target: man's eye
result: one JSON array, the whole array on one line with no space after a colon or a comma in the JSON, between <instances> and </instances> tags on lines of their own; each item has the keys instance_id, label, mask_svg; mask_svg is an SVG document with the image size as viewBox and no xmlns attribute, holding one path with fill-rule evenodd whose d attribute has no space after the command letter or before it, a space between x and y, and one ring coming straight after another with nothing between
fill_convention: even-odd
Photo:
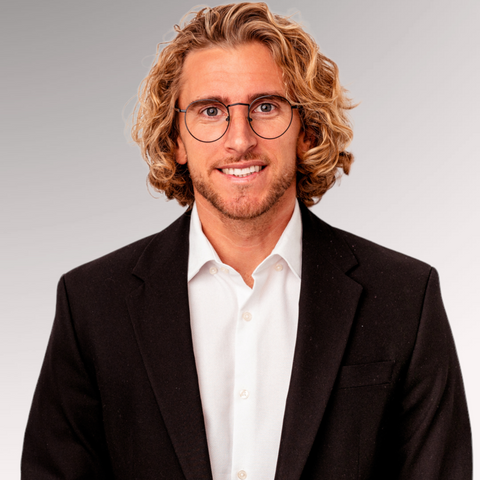
<instances>
[{"instance_id":1,"label":"man's eye","mask_svg":"<svg viewBox=\"0 0 480 480\"><path fill-rule=\"evenodd\" d=\"M274 111L275 107L276 106L271 103L262 103L256 107L255 110L256 112L263 113L270 113Z\"/></svg>"},{"instance_id":2,"label":"man's eye","mask_svg":"<svg viewBox=\"0 0 480 480\"><path fill-rule=\"evenodd\" d=\"M217 116L221 113L218 107L206 107L201 113L209 117L213 117Z\"/></svg>"}]
</instances>

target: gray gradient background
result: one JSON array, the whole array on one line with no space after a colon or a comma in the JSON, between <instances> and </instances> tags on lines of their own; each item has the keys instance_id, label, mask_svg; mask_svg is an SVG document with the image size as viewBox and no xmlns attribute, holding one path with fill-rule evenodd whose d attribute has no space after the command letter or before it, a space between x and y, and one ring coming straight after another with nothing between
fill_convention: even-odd
<instances>
[{"instance_id":1,"label":"gray gradient background","mask_svg":"<svg viewBox=\"0 0 480 480\"><path fill-rule=\"evenodd\" d=\"M165 227L183 211L176 203L152 198L145 187L146 168L136 147L129 144L123 119L131 111L137 87L151 64L157 43L172 36L172 25L196 3L182 0L169 3L157 1L18 1L2 6L0 31L2 52L1 123L1 254L0 405L0 479L18 479L22 439L30 404L52 324L57 281L63 272ZM300 19L327 55L339 64L342 81L360 105L352 114L355 125L355 139L351 148L357 158L350 176L332 189L314 211L329 223L433 264L440 272L443 294L461 360L474 433L480 424L480 394L478 369L480 258L476 247L479 231L479 155L480 59L480 1L375 1L347 0L334 2L277 0L268 2L274 11L285 14L301 11Z\"/></svg>"}]
</instances>

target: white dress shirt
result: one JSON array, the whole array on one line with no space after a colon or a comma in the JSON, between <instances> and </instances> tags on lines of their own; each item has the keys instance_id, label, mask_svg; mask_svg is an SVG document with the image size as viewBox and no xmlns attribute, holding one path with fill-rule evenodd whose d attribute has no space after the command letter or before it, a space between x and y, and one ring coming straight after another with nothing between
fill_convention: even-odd
<instances>
[{"instance_id":1,"label":"white dress shirt","mask_svg":"<svg viewBox=\"0 0 480 480\"><path fill-rule=\"evenodd\" d=\"M214 480L274 480L286 401L292 368L298 321L298 307L301 281L302 229L300 210L297 202L291 219L273 251L253 272L254 286L251 290L235 270L222 262L203 232L195 205L191 217L188 280L189 303L194 350L211 464Z\"/></svg>"}]
</instances>

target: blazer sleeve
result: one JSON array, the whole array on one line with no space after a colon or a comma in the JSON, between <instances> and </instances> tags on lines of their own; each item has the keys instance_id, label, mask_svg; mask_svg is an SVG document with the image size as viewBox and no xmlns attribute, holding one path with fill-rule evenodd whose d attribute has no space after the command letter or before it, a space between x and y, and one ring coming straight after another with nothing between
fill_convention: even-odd
<instances>
[{"instance_id":1,"label":"blazer sleeve","mask_svg":"<svg viewBox=\"0 0 480 480\"><path fill-rule=\"evenodd\" d=\"M85 479L93 480L112 478L105 437L103 430L101 400L96 385L94 372L87 368L83 358L74 324L72 320L64 276L58 284L56 314L46 354L36 389L26 430L22 460L22 480Z\"/></svg>"},{"instance_id":2,"label":"blazer sleeve","mask_svg":"<svg viewBox=\"0 0 480 480\"><path fill-rule=\"evenodd\" d=\"M399 479L404 480L470 480L472 476L472 457L471 434L466 402L460 368L451 332L441 298L438 273L432 268L427 286L415 344L405 376L402 401L401 438L399 465Z\"/></svg>"}]
</instances>

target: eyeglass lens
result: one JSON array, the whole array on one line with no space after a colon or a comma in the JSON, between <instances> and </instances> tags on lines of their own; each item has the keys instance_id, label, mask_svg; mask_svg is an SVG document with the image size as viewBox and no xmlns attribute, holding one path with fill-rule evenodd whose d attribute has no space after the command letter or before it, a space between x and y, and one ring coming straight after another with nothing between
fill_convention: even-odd
<instances>
[{"instance_id":1,"label":"eyeglass lens","mask_svg":"<svg viewBox=\"0 0 480 480\"><path fill-rule=\"evenodd\" d=\"M212 142L217 140L223 136L228 128L230 120L230 113L228 108L223 103L213 100L206 100L193 101L188 107L185 116L185 120L187 128L193 137L204 142ZM282 97L276 96L270 96L266 97L261 97L253 101L250 105L248 119L253 130L258 136L267 139L274 139L284 134L289 127L292 119L292 107L288 101Z\"/></svg>"}]
</instances>

